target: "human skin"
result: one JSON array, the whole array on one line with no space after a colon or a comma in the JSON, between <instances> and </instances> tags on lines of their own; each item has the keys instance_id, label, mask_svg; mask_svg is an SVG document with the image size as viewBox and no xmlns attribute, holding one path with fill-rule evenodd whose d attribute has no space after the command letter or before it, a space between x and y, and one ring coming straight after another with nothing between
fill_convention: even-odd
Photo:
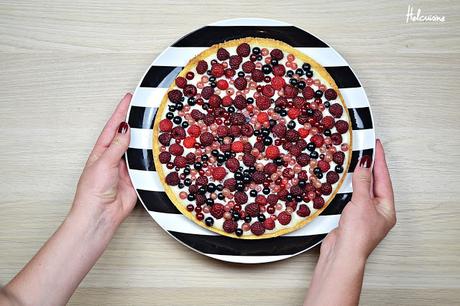
<instances>
[{"instance_id":1,"label":"human skin","mask_svg":"<svg viewBox=\"0 0 460 306\"><path fill-rule=\"evenodd\" d=\"M73 203L68 215L58 229L24 268L4 287L0 289L0 305L65 305L82 280L94 265L108 245L116 230L134 207L136 200L136 194L129 178L125 162L122 158L128 146L130 138L130 127L123 121L126 116L132 95L126 94L107 123L97 141L87 161L79 181ZM304 305L357 305L361 289L365 262L372 251L394 225L396 221L391 183L381 143L377 140L376 155L373 172L369 169L370 161L362 160L353 175L353 198L343 211L338 228L332 231L323 242L317 266Z\"/></svg>"}]
</instances>

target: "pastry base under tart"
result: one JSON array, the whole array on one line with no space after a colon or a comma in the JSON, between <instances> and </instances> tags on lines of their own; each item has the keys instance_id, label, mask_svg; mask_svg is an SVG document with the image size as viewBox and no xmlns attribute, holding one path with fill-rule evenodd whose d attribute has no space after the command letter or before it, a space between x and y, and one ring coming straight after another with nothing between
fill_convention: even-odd
<instances>
[{"instance_id":1,"label":"pastry base under tart","mask_svg":"<svg viewBox=\"0 0 460 306\"><path fill-rule=\"evenodd\" d=\"M291 227L285 228L258 236L253 234L247 235L237 236L233 233L228 233L221 229L206 226L203 221L198 221L192 213L188 211L178 196L165 181L165 175L162 165L159 160L160 146L158 142L159 130L159 124L168 102L168 97L166 93L163 98L155 118L153 129L153 156L156 170L167 195L172 202L182 214L200 226L215 233L237 239L245 239L249 240L273 238L279 236L295 231L303 227L323 212L334 198L341 186L347 173L351 159L352 145L352 131L349 113L342 96L335 82L323 66L310 57L283 42L272 39L252 37L246 37L214 45L192 58L178 75L184 77L188 71L192 70L201 59L205 59L211 55L216 53L219 48L235 47L243 43L247 43L252 46L278 48L292 54L297 58L305 62L310 63L312 70L320 74L331 86L338 93L338 99L343 107L346 119L349 124L349 148L347 161L343 164L344 170L341 177L332 193L322 208ZM167 92L173 89L175 85L173 81Z\"/></svg>"}]
</instances>

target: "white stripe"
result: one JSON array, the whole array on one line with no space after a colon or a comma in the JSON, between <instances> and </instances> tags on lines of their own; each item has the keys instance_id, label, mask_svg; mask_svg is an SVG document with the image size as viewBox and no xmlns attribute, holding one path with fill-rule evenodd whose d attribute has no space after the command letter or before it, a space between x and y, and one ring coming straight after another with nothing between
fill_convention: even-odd
<instances>
[{"instance_id":1,"label":"white stripe","mask_svg":"<svg viewBox=\"0 0 460 306\"><path fill-rule=\"evenodd\" d=\"M210 257L223 261L235 263L255 264L262 263L266 263L278 261L289 258L297 254L284 255L266 256L247 256L225 255L213 254L201 253L203 254Z\"/></svg>"},{"instance_id":2,"label":"white stripe","mask_svg":"<svg viewBox=\"0 0 460 306\"><path fill-rule=\"evenodd\" d=\"M352 134L353 149L354 151L367 149L374 148L375 144L375 133L374 129L366 129L362 130L354 130L352 131L353 135Z\"/></svg>"},{"instance_id":3,"label":"white stripe","mask_svg":"<svg viewBox=\"0 0 460 306\"><path fill-rule=\"evenodd\" d=\"M162 213L160 212L149 211L149 213L156 222L165 230L198 235L216 236L219 235L196 224L185 216L181 214ZM310 223L298 230L285 235L293 237L300 236L308 236L328 233L332 230L337 227L341 215L335 215L321 216L321 215L317 217Z\"/></svg>"},{"instance_id":4,"label":"white stripe","mask_svg":"<svg viewBox=\"0 0 460 306\"><path fill-rule=\"evenodd\" d=\"M131 103L132 106L151 107L159 107L162 100L167 91L167 88L162 88L142 87L137 87L132 98Z\"/></svg>"},{"instance_id":5,"label":"white stripe","mask_svg":"<svg viewBox=\"0 0 460 306\"><path fill-rule=\"evenodd\" d=\"M235 18L237 19L232 19L222 20L214 23L208 24L211 26L290 26L292 25L281 21L274 20L261 18Z\"/></svg>"},{"instance_id":6,"label":"white stripe","mask_svg":"<svg viewBox=\"0 0 460 306\"><path fill-rule=\"evenodd\" d=\"M134 187L138 189L153 191L164 191L163 185L161 183L158 175L156 171L148 171L129 169L130 177Z\"/></svg>"},{"instance_id":7,"label":"white stripe","mask_svg":"<svg viewBox=\"0 0 460 306\"><path fill-rule=\"evenodd\" d=\"M130 148L145 149L152 149L152 138L153 130L151 129L145 129L131 128L131 138L129 146Z\"/></svg>"},{"instance_id":8,"label":"white stripe","mask_svg":"<svg viewBox=\"0 0 460 306\"><path fill-rule=\"evenodd\" d=\"M369 107L369 102L366 94L363 88L361 87L357 87L355 88L341 88L340 91L343 97L348 108L352 108Z\"/></svg>"},{"instance_id":9,"label":"white stripe","mask_svg":"<svg viewBox=\"0 0 460 306\"><path fill-rule=\"evenodd\" d=\"M296 47L297 50L309 56L321 65L325 67L334 66L348 66L348 64L343 57L338 54L334 49L330 48L324 48L302 47Z\"/></svg>"}]
</instances>

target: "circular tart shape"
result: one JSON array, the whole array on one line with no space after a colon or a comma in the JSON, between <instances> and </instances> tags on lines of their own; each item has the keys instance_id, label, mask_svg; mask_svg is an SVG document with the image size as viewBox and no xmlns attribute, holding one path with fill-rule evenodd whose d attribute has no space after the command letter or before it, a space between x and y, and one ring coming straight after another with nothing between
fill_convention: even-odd
<instances>
[{"instance_id":1,"label":"circular tart shape","mask_svg":"<svg viewBox=\"0 0 460 306\"><path fill-rule=\"evenodd\" d=\"M276 237L301 228L321 213L329 204L341 186L350 162L352 144L350 117L342 97L334 81L323 67L309 57L281 41L248 37L214 45L193 58L178 75L161 102L153 127L153 151L155 166L166 193L174 205L186 216L199 225L219 234L240 239L259 239Z\"/></svg>"}]
</instances>

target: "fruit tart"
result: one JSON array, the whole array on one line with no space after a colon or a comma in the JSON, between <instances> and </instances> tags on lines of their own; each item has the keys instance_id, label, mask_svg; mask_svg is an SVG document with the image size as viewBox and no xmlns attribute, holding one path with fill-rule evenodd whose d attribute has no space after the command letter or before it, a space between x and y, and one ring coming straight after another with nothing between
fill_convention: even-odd
<instances>
[{"instance_id":1,"label":"fruit tart","mask_svg":"<svg viewBox=\"0 0 460 306\"><path fill-rule=\"evenodd\" d=\"M153 147L155 167L169 199L183 214L201 226L219 234L241 239L258 239L274 237L299 229L319 215L329 204L339 189L347 171L351 156L352 139L350 118L339 90L334 81L325 69L311 58L285 43L271 39L247 37L214 45L191 59L174 81L162 101L155 118L153 133Z\"/></svg>"}]
</instances>

